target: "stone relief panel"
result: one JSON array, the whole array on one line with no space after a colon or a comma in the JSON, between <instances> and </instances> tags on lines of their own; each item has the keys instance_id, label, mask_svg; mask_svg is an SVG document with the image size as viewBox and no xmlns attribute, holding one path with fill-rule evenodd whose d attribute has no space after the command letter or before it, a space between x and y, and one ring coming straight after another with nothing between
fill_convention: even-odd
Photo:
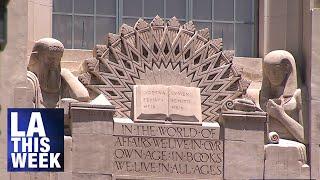
<instances>
[{"instance_id":1,"label":"stone relief panel","mask_svg":"<svg viewBox=\"0 0 320 180\"><path fill-rule=\"evenodd\" d=\"M179 178L202 179L223 179L223 142L219 138L220 126L211 126L169 125L153 123L133 123L115 122L114 127L113 146L114 144L113 155L113 169L115 174L123 176L135 177L139 177L143 176L147 179L152 179L156 177L161 177L167 179Z\"/></svg>"},{"instance_id":2,"label":"stone relief panel","mask_svg":"<svg viewBox=\"0 0 320 180\"><path fill-rule=\"evenodd\" d=\"M101 93L107 96L111 103L116 106L116 117L131 117L132 98L133 88L134 85L153 85L158 84L187 86L200 88L202 116L202 121L206 122L218 120L221 106L226 100L236 98L242 95L249 83L243 80L238 72L232 65L233 51L222 51L222 39L209 39L209 29L197 30L191 21L183 25L174 17L166 22L157 15L150 24L142 19L138 20L134 27L123 24L118 35L109 33L107 45L97 45L94 51L94 57L85 61L84 66L85 72L79 76L79 80L96 95Z\"/></svg>"}]
</instances>

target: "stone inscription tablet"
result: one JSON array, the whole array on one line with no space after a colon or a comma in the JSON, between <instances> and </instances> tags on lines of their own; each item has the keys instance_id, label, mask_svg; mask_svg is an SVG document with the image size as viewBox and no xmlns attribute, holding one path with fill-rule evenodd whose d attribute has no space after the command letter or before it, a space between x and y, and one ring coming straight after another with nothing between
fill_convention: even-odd
<instances>
[{"instance_id":1,"label":"stone inscription tablet","mask_svg":"<svg viewBox=\"0 0 320 180\"><path fill-rule=\"evenodd\" d=\"M200 89L195 87L172 86L158 85L138 85L134 87L134 120L158 120L165 121L182 122L201 122L202 120L201 104Z\"/></svg>"},{"instance_id":2,"label":"stone inscription tablet","mask_svg":"<svg viewBox=\"0 0 320 180\"><path fill-rule=\"evenodd\" d=\"M147 123L114 123L114 143L113 166L113 170L116 175L121 175L131 177L139 177L144 176L151 177L174 178L222 179L223 175L223 143L219 139L219 127L211 127L184 125L175 125Z\"/></svg>"}]
</instances>

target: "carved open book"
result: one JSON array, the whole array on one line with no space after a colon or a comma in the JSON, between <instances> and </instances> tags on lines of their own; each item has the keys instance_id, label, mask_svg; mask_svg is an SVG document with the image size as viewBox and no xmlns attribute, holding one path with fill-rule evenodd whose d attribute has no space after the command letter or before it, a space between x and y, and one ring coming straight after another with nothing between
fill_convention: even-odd
<instances>
[{"instance_id":1,"label":"carved open book","mask_svg":"<svg viewBox=\"0 0 320 180\"><path fill-rule=\"evenodd\" d=\"M182 123L180 122L189 123L198 123L202 121L200 88L191 87L175 86L156 85L138 85L134 87L134 120L137 121L160 122L164 122L169 121L175 123Z\"/></svg>"}]
</instances>

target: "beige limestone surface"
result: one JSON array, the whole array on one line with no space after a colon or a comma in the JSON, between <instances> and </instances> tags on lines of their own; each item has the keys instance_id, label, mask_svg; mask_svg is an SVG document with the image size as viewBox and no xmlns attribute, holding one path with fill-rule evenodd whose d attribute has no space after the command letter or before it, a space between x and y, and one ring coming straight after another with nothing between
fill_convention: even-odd
<instances>
[{"instance_id":1,"label":"beige limestone surface","mask_svg":"<svg viewBox=\"0 0 320 180\"><path fill-rule=\"evenodd\" d=\"M177 122L182 121L187 121L190 119L190 121L195 122L201 122L202 120L201 101L200 92L200 88L191 87L175 86L169 86L168 89L168 99L169 103L168 110L168 114L171 115L172 120Z\"/></svg>"},{"instance_id":2,"label":"beige limestone surface","mask_svg":"<svg viewBox=\"0 0 320 180\"><path fill-rule=\"evenodd\" d=\"M133 100L134 102L134 118L135 120L140 119L161 120L165 120L168 114L168 87L163 85L145 85L143 86L134 86L134 92L133 90L134 96Z\"/></svg>"},{"instance_id":3,"label":"beige limestone surface","mask_svg":"<svg viewBox=\"0 0 320 180\"><path fill-rule=\"evenodd\" d=\"M24 99L25 93L25 64L26 56L26 47L25 42L28 42L27 47L32 47L32 43L30 39L36 40L45 35L51 31L51 21L45 18L52 13L46 10L51 9L50 0L45 0L41 1L40 11L36 12L30 8L30 3L40 2L38 0L30 1L26 4L23 0L18 5L17 0L11 0L9 6L9 28L14 27L19 32L9 31L8 38L9 42L5 51L0 53L1 67L0 73L1 83L1 120L6 119L5 111L3 109L9 106L23 106L27 103ZM260 2L267 2L268 6L261 8L259 14L263 14L263 21L259 21L266 24L263 26L258 26L265 30L258 33L262 35L259 41L264 40L264 46L259 46L265 50L260 54L263 56L271 49L283 48L292 50L294 55L299 52L299 45L301 41L300 29L304 29L300 23L301 19L297 21L289 20L297 17L299 10L300 2L296 0L292 1L265 0ZM312 39L314 43L313 48L314 55L312 61L312 72L309 74L313 76L312 80L312 89L309 85L309 90L312 92L310 105L311 113L310 123L311 129L311 141L310 145L311 159L312 177L316 179L319 178L319 156L320 156L318 138L319 132L318 128L319 110L320 104L317 99L317 74L319 68L317 68L319 43L317 43L319 38L316 37L318 24L317 12L313 13L314 35L303 39ZM6 166L1 162L6 162L5 149L1 148L6 142L5 134L6 121L1 121L0 128L2 132L0 140L1 144L0 149L0 179L9 179L9 175L1 172ZM74 173L75 179L108 179L111 175L104 174L78 173ZM35 18L39 19L34 21L46 23L45 29L30 22L30 18L26 20L27 15L31 13L35 14ZM77 61L67 62L61 64L71 69L78 67ZM31 177L31 175L20 173L10 175L14 179L20 179L25 176ZM18 73L13 74L7 73L7 67L15 67ZM102 133L105 126L97 123L97 132ZM256 78L254 70L248 76ZM70 180L70 176L66 178L67 176L60 174L59 177L63 177ZM27 39L25 32L26 27L29 29ZM30 33L40 34L30 38ZM309 62L309 59L303 59L300 61ZM94 129L91 122L88 128ZM85 122L81 128L87 128ZM25 8L23 8L29 6L27 14ZM107 129L111 130L111 126L107 125ZM297 28L300 31L290 31ZM304 33L306 36L313 33ZM80 52L74 54L80 56ZM307 69L303 65L302 70ZM92 117L83 116L89 119ZM261 13L265 10L265 14ZM70 58L74 58L73 54ZM38 178L42 177L40 174ZM31 32L30 29L34 28ZM297 9L292 7L298 7ZM41 14L41 16L36 15Z\"/></svg>"},{"instance_id":4,"label":"beige limestone surface","mask_svg":"<svg viewBox=\"0 0 320 180\"><path fill-rule=\"evenodd\" d=\"M128 120L122 122L119 118L114 125L113 148L113 172L115 177L127 179L223 179L223 144L220 138L220 126L216 123L204 123L201 125L187 125L147 123L139 123Z\"/></svg>"},{"instance_id":5,"label":"beige limestone surface","mask_svg":"<svg viewBox=\"0 0 320 180\"><path fill-rule=\"evenodd\" d=\"M320 24L318 23L320 19L320 9L314 7L318 7L319 1L303 1L303 28L304 32L303 37L304 38L303 45L303 51L304 65L301 70L304 70L306 91L305 106L307 119L306 124L309 124L309 129L306 133L309 139L310 157L311 178L316 179L320 179L320 166L319 161L320 157L319 152L319 136L320 132L319 125L319 96L319 70L320 54L319 50L320 44L319 40L320 34Z\"/></svg>"},{"instance_id":6,"label":"beige limestone surface","mask_svg":"<svg viewBox=\"0 0 320 180\"><path fill-rule=\"evenodd\" d=\"M8 30L7 38L8 42L4 51L0 52L0 101L1 105L0 118L0 128L1 132L0 137L0 179L5 180L9 180L11 176L15 176L7 173L7 152L6 148L7 140L7 107L26 107L27 103L25 95L26 93L21 92L22 89L26 87L27 75L26 77L27 54L28 30L28 9L25 7L28 7L28 1L24 0L23 1L17 0L11 0L7 7L8 9L8 22L7 26ZM14 94L18 87L20 94ZM19 101L15 101L15 99L19 99Z\"/></svg>"},{"instance_id":7,"label":"beige limestone surface","mask_svg":"<svg viewBox=\"0 0 320 180\"><path fill-rule=\"evenodd\" d=\"M114 113L114 107L108 105L104 105L84 103L72 103L71 106L72 132L72 174L73 178L88 179L110 178L106 174L112 174L112 164L110 163L112 159L112 151L113 147L112 144L113 124L112 120Z\"/></svg>"},{"instance_id":8,"label":"beige limestone surface","mask_svg":"<svg viewBox=\"0 0 320 180\"><path fill-rule=\"evenodd\" d=\"M310 179L310 167L306 163L306 154L300 152L306 152L305 148L306 148L303 144L293 141L288 140L280 139L279 144L269 144L265 146L265 162L264 177L267 179Z\"/></svg>"},{"instance_id":9,"label":"beige limestone surface","mask_svg":"<svg viewBox=\"0 0 320 180\"><path fill-rule=\"evenodd\" d=\"M27 0L28 18L27 25L28 23L28 39L27 43L28 51L28 57L30 56L34 42L41 38L50 37L52 36L52 16L53 4L53 0Z\"/></svg>"},{"instance_id":10,"label":"beige limestone surface","mask_svg":"<svg viewBox=\"0 0 320 180\"><path fill-rule=\"evenodd\" d=\"M65 49L63 56L61 60L61 67L69 70L76 76L77 76L82 73L81 65L85 59L87 59L92 58L92 54L93 54L92 50L76 49Z\"/></svg>"},{"instance_id":11,"label":"beige limestone surface","mask_svg":"<svg viewBox=\"0 0 320 180\"><path fill-rule=\"evenodd\" d=\"M265 113L257 112L259 113L252 113L252 115L248 115L236 113L228 113L228 111L222 113L221 120L220 120L223 131L224 139L224 179L263 179L264 175L264 151L265 131L267 118Z\"/></svg>"},{"instance_id":12,"label":"beige limestone surface","mask_svg":"<svg viewBox=\"0 0 320 180\"><path fill-rule=\"evenodd\" d=\"M201 109L201 104L200 89L193 87L174 86L156 85L135 85L134 88L134 94L133 98L134 104L134 120L157 120L179 122L201 122L202 118Z\"/></svg>"},{"instance_id":13,"label":"beige limestone surface","mask_svg":"<svg viewBox=\"0 0 320 180\"><path fill-rule=\"evenodd\" d=\"M243 57L234 57L233 62L233 63L237 68L240 72L243 77L248 80L252 81L252 83L258 83L262 81L262 58Z\"/></svg>"}]
</instances>

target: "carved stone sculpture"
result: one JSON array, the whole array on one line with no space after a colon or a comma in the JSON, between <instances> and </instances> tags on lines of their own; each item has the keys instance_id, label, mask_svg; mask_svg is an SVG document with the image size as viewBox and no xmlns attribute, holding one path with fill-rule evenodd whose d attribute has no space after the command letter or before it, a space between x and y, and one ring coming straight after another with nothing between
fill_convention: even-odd
<instances>
[{"instance_id":1,"label":"carved stone sculpture","mask_svg":"<svg viewBox=\"0 0 320 180\"><path fill-rule=\"evenodd\" d=\"M280 139L279 135L275 132L270 132L268 135L268 139L269 143L274 144L278 144L279 142L279 137Z\"/></svg>"},{"instance_id":2,"label":"carved stone sculpture","mask_svg":"<svg viewBox=\"0 0 320 180\"><path fill-rule=\"evenodd\" d=\"M253 97L257 105L264 111L268 113L269 120L267 124L269 144L265 145L265 160L264 177L267 179L273 178L282 179L293 179L297 178L306 179L309 177L310 168L307 164L306 146L302 143L305 143L303 123L302 117L301 90L297 88L297 81L295 60L289 52L282 50L275 50L266 55L263 61L263 78L261 90L248 90L247 92L249 96Z\"/></svg>"},{"instance_id":3,"label":"carved stone sculpture","mask_svg":"<svg viewBox=\"0 0 320 180\"><path fill-rule=\"evenodd\" d=\"M242 112L260 112L262 111L251 99L241 98L242 99L239 98L232 100L229 100L224 103L222 107L222 112L234 111L236 113L242 114Z\"/></svg>"},{"instance_id":4,"label":"carved stone sculpture","mask_svg":"<svg viewBox=\"0 0 320 180\"><path fill-rule=\"evenodd\" d=\"M73 173L90 172L87 174L95 174L102 171L117 179L188 179L308 179L311 170L307 164L306 147L304 143L301 109L300 91L297 87L295 63L293 57L287 51L274 51L267 55L263 62L263 84L261 89L249 89L246 96L242 96L248 85L232 65L232 51L222 51L222 39L210 40L208 28L197 31L191 21L181 26L175 17L166 22L157 15L150 24L140 18L134 27L123 24L119 34L109 34L107 45L97 45L93 51L94 57L83 62L83 72L78 78L88 89L92 98L97 97L94 103L72 103L70 108L72 123L72 163ZM187 98L178 96L183 94L189 94ZM67 105L72 102L62 101ZM181 102L190 103L183 106ZM184 117L179 120L173 117ZM214 122L220 117L219 123ZM88 150L94 148L94 153ZM191 100L198 100L190 104Z\"/></svg>"},{"instance_id":5,"label":"carved stone sculpture","mask_svg":"<svg viewBox=\"0 0 320 180\"><path fill-rule=\"evenodd\" d=\"M242 95L247 87L240 75L232 65L233 51L222 51L222 39L209 39L209 32L208 28L196 31L192 21L181 26L179 21L174 17L166 22L158 16L149 24L140 18L133 28L125 24L121 26L120 34L108 34L108 45L97 45L94 51L95 57L85 61L85 73L79 76L79 80L89 89L97 94L101 93L106 95L112 104L116 106L116 117L130 117L130 113L132 105L132 94L134 85L150 85L155 84L189 86L200 88L202 115L203 121L214 121L218 119L221 106L226 100L236 98Z\"/></svg>"},{"instance_id":6,"label":"carved stone sculpture","mask_svg":"<svg viewBox=\"0 0 320 180\"><path fill-rule=\"evenodd\" d=\"M134 88L133 104L134 104L132 111L134 112L134 121L142 121L146 120L150 123L150 120L159 120L154 122L158 122L164 121L172 123L196 123L200 124L202 120L201 105L200 89L195 87L172 86L156 85L135 85Z\"/></svg>"},{"instance_id":7,"label":"carved stone sculpture","mask_svg":"<svg viewBox=\"0 0 320 180\"><path fill-rule=\"evenodd\" d=\"M33 72L29 71L27 71L27 76L28 84L27 82L29 93L30 91L29 97L31 98L32 104L34 108L39 108L43 107L43 100L41 91L39 82L37 77Z\"/></svg>"},{"instance_id":8,"label":"carved stone sculpture","mask_svg":"<svg viewBox=\"0 0 320 180\"><path fill-rule=\"evenodd\" d=\"M80 83L76 77L72 75L70 71L66 69L61 69L60 61L63 54L64 48L63 44L59 41L51 38L44 38L37 41L34 46L32 52L28 66L28 70L35 74L39 81L39 85L41 90L43 101L42 103L44 107L52 108L57 106L57 104L61 98L70 97L79 101L89 101L89 96L88 92L84 86ZM35 92L38 87L34 87ZM39 98L36 98L39 104ZM37 92L38 95L41 92ZM35 97L39 97L36 94Z\"/></svg>"},{"instance_id":9,"label":"carved stone sculpture","mask_svg":"<svg viewBox=\"0 0 320 180\"><path fill-rule=\"evenodd\" d=\"M268 113L270 118L269 127L269 131L276 131L282 139L295 140L304 143L304 134L301 104L301 90L297 88L297 81L295 60L289 52L282 50L275 50L266 55L263 61L263 77L262 86L260 91L248 90L249 96L254 97L257 105L263 110Z\"/></svg>"}]
</instances>

